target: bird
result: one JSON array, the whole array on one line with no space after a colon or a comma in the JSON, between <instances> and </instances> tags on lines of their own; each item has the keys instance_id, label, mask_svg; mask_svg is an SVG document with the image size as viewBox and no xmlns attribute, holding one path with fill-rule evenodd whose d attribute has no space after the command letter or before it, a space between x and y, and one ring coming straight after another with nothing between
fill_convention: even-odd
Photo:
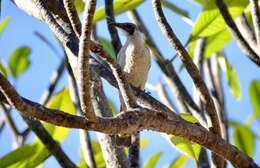
<instances>
[{"instance_id":1,"label":"bird","mask_svg":"<svg viewBox=\"0 0 260 168\"><path fill-rule=\"evenodd\" d=\"M151 55L150 51L146 46L145 41L145 37L135 24L131 23L118 23L112 22L111 24L122 31L126 37L126 41L119 51L117 57L117 62L121 68L125 75L128 83L137 88L144 90L146 82L148 77L148 73L151 66ZM125 111L127 110L122 97L120 94L120 99L121 107L120 111ZM128 140L126 137L125 140L126 146L128 146L131 141L128 136Z\"/></svg>"}]
</instances>

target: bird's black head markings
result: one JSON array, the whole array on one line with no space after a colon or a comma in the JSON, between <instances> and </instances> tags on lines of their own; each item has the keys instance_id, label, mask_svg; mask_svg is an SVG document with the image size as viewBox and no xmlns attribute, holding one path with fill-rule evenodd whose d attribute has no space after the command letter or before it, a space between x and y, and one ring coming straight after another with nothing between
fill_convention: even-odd
<instances>
[{"instance_id":1,"label":"bird's black head markings","mask_svg":"<svg viewBox=\"0 0 260 168\"><path fill-rule=\"evenodd\" d=\"M113 25L117 27L122 29L128 33L128 34L133 35L136 29L136 25L132 23L110 23Z\"/></svg>"}]
</instances>

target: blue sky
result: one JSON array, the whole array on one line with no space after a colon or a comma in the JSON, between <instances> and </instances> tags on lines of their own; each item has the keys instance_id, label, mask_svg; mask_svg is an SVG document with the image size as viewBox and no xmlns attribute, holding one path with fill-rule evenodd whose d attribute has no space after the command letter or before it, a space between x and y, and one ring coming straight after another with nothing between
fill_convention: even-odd
<instances>
[{"instance_id":1,"label":"blue sky","mask_svg":"<svg viewBox=\"0 0 260 168\"><path fill-rule=\"evenodd\" d=\"M2 5L1 20L7 16L11 16L11 21L7 28L0 38L0 58L7 61L10 55L15 48L23 46L28 46L33 49L30 58L32 63L27 72L22 75L18 81L11 81L16 84L16 88L21 95L34 101L38 101L48 84L52 71L56 69L59 64L62 52L57 42L46 25L35 19L27 15L22 11L16 7L9 1L3 1ZM241 86L242 96L239 101L234 98L229 90L226 80L224 79L224 86L226 103L226 107L228 114L228 118L241 123L245 122L248 117L253 111L248 92L251 79L260 79L259 69L247 58L241 52L233 40L225 48L229 61L233 64L239 76ZM158 133L149 131L145 131L141 136L150 139L150 145L143 150L141 154L143 162L155 153L159 151L164 152L159 163L159 166L165 166L177 156L178 152L173 148L171 148L167 141ZM138 10L163 54L170 59L176 52L172 49L160 31L159 27L155 21L150 1L146 1L145 3L138 7ZM184 44L190 33L192 28L178 16L166 9L165 12L168 20L177 35ZM74 162L79 162L79 147L74 146L79 143L78 131L73 129L67 139L62 145L66 153L69 154ZM5 132L0 135L0 158L11 150L11 135L9 130L6 126ZM190 12L193 22L202 8L188 1L174 1L175 4ZM160 69L153 60L148 82L154 84L161 82L162 77ZM51 41L59 52L59 56L55 55L51 50L34 35L34 31L38 31ZM105 90L108 97L119 107L117 93L118 92L104 81ZM192 82L186 71L182 71L179 75L190 92L192 92ZM97 25L99 36L109 38L104 20ZM25 127L25 124L16 112L12 113L22 131ZM60 167L52 156L46 163L47 167ZM64 87L68 82L65 74L59 83L57 91ZM260 144L258 140L256 144L256 151L254 159L260 158ZM115 18L120 22L128 21L127 15L122 15ZM254 121L253 130L256 132L260 132L259 122ZM179 65L180 61L176 60L173 65ZM156 93L151 91L152 96L157 97ZM32 134L28 142L34 140ZM256 162L260 165L260 159ZM95 137L93 132L93 137Z\"/></svg>"}]
</instances>

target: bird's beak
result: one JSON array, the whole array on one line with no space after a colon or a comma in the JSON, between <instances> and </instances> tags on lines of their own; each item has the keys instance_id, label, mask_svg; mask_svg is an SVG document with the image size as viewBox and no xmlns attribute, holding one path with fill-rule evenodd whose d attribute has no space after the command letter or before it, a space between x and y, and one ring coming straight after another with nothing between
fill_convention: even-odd
<instances>
[{"instance_id":1,"label":"bird's beak","mask_svg":"<svg viewBox=\"0 0 260 168\"><path fill-rule=\"evenodd\" d=\"M125 30L126 29L124 24L123 23L119 23L111 22L110 25L111 25L118 28Z\"/></svg>"}]
</instances>

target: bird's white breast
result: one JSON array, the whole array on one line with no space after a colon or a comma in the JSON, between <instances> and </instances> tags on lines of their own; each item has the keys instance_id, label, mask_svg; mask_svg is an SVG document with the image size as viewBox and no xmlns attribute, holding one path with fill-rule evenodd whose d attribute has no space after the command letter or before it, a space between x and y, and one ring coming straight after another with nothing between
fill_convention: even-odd
<instances>
[{"instance_id":1,"label":"bird's white breast","mask_svg":"<svg viewBox=\"0 0 260 168\"><path fill-rule=\"evenodd\" d=\"M145 84L147 80L148 72L150 67L151 61L150 54L149 50L145 47L145 42L143 38L142 34L137 32L133 35L129 37L128 38L125 44L120 51L118 55L117 61L118 63L122 68L126 75L128 82L135 86L135 87L139 87L140 89L144 89Z\"/></svg>"}]
</instances>

